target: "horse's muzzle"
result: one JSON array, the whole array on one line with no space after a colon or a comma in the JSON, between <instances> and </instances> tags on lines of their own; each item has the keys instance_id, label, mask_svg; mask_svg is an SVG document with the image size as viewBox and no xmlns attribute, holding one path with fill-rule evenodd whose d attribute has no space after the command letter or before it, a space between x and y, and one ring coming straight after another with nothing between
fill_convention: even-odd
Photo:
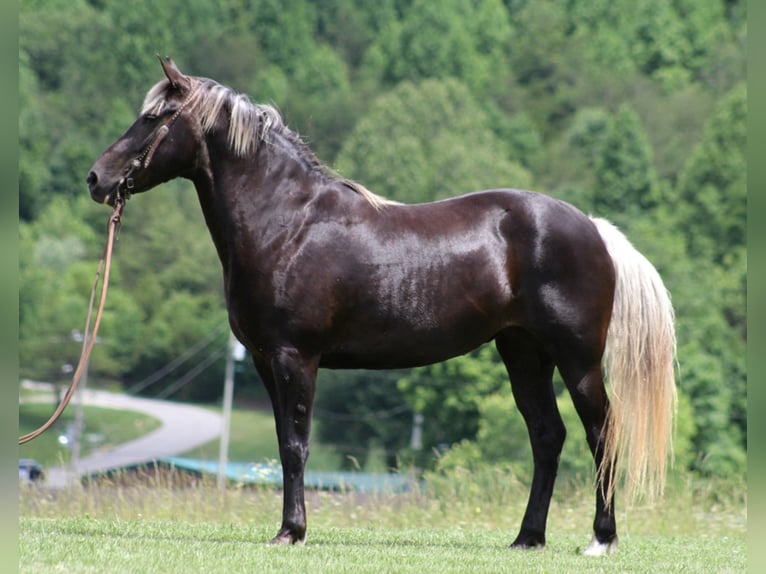
<instances>
[{"instance_id":1,"label":"horse's muzzle","mask_svg":"<svg viewBox=\"0 0 766 574\"><path fill-rule=\"evenodd\" d=\"M105 188L101 183L100 179L96 171L91 170L86 178L86 182L92 199L97 202L114 206L117 188L119 184L113 186L109 188Z\"/></svg>"}]
</instances>

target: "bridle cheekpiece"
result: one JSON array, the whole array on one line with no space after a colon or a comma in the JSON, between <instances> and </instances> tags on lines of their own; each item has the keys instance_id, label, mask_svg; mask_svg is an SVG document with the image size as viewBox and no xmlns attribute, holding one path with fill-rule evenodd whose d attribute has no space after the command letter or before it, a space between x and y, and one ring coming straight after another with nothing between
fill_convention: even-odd
<instances>
[{"instance_id":1,"label":"bridle cheekpiece","mask_svg":"<svg viewBox=\"0 0 766 574\"><path fill-rule=\"evenodd\" d=\"M189 104L196 93L196 88L191 90L188 95L178 108L170 117L166 122L157 129L150 142L139 156L131 160L118 184L116 194L115 203L123 203L128 200L134 187L133 174L138 170L148 168L158 147L167 135L171 127L183 111Z\"/></svg>"}]
</instances>

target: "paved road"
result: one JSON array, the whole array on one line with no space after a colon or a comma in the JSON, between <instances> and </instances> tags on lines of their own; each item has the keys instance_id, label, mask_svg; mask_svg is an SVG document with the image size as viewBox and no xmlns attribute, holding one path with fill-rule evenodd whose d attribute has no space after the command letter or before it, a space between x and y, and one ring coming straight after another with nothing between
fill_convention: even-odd
<instances>
[{"instance_id":1,"label":"paved road","mask_svg":"<svg viewBox=\"0 0 766 574\"><path fill-rule=\"evenodd\" d=\"M80 459L76 472L70 467L54 467L46 469L46 483L52 487L62 487L77 479L77 474L82 475L140 463L150 462L157 459L180 454L219 437L222 429L222 415L203 408L181 403L141 398L104 391L84 389L83 399L84 404L101 407L137 411L161 419L161 427L147 435L131 441L110 447L106 447ZM42 387L45 383L35 383L25 382L24 385L51 390L52 386ZM74 408L72 404L67 408Z\"/></svg>"}]
</instances>

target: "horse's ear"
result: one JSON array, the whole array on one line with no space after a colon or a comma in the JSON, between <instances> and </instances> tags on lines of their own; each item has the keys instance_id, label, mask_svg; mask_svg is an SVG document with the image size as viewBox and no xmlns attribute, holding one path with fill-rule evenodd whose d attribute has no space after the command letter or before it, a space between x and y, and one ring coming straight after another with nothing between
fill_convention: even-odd
<instances>
[{"instance_id":1,"label":"horse's ear","mask_svg":"<svg viewBox=\"0 0 766 574\"><path fill-rule=\"evenodd\" d=\"M188 89L191 85L189 78L180 72L173 60L169 57L163 57L158 54L157 55L166 76L174 88L179 88Z\"/></svg>"}]
</instances>

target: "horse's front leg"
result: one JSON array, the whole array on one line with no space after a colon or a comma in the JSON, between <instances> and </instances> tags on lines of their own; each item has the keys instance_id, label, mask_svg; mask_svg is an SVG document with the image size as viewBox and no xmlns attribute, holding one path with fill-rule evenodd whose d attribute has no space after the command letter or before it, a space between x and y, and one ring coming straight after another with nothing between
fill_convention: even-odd
<instances>
[{"instance_id":1,"label":"horse's front leg","mask_svg":"<svg viewBox=\"0 0 766 574\"><path fill-rule=\"evenodd\" d=\"M283 474L283 513L281 529L271 542L275 544L291 544L304 542L306 535L306 519L304 495L304 471L309 452L309 442L312 412L318 363L318 358L305 358L296 349L281 349L274 354L270 364L273 383L273 387L269 390L274 408Z\"/></svg>"}]
</instances>

